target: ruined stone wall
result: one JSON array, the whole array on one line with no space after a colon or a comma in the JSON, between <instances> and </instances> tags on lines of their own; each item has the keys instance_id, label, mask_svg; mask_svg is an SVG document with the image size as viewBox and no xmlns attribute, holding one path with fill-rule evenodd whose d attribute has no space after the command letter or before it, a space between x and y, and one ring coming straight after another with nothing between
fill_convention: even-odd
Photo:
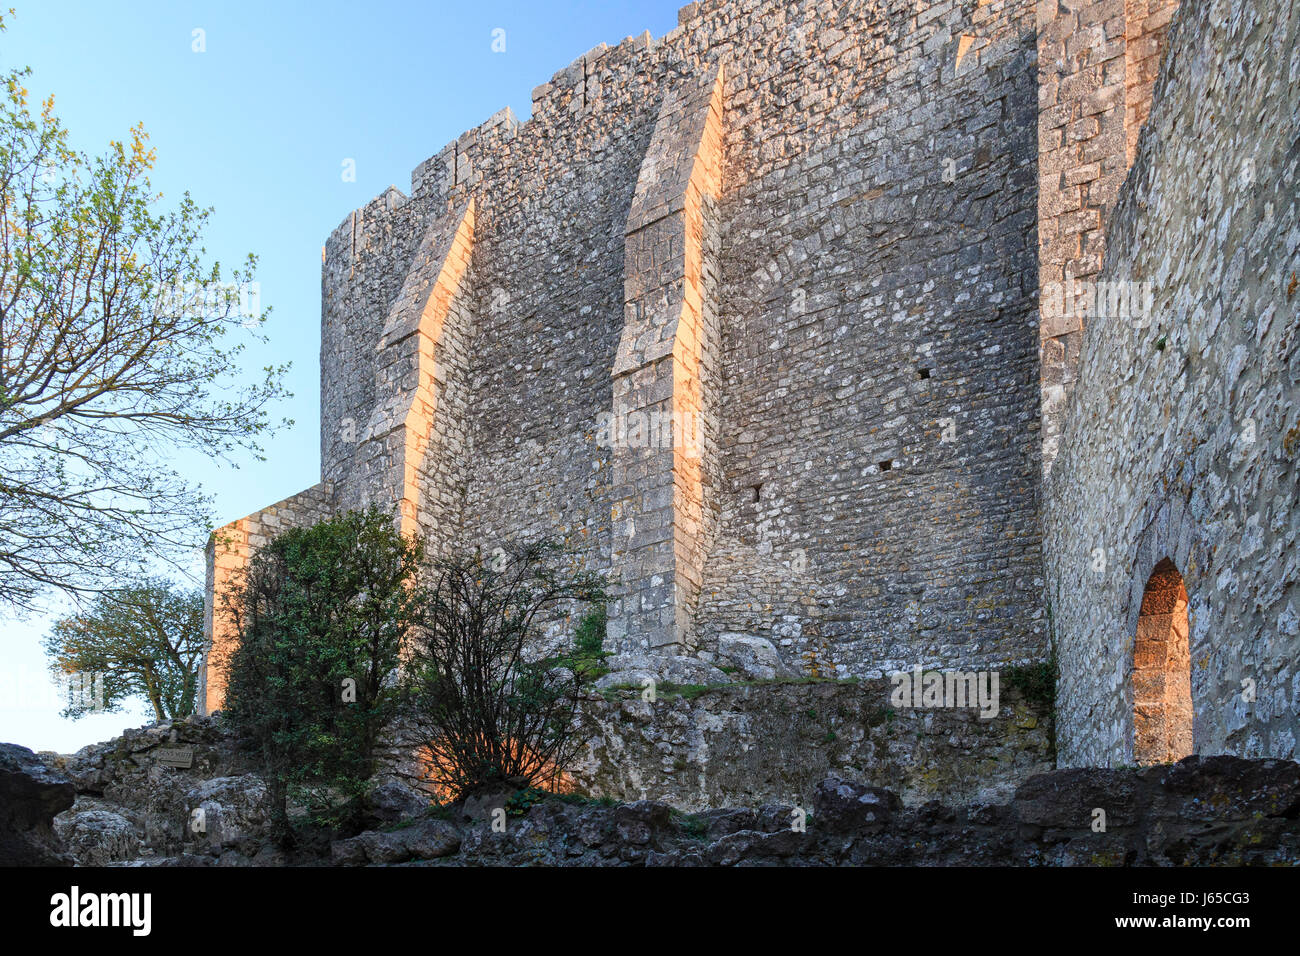
<instances>
[{"instance_id":1,"label":"ruined stone wall","mask_svg":"<svg viewBox=\"0 0 1300 956\"><path fill-rule=\"evenodd\" d=\"M814 787L830 773L893 789L909 804L938 798L955 803L993 802L1008 797L1027 777L1054 767L1050 707L1013 688L1001 688L997 715L986 718L967 708L916 709L891 707L892 682L877 678L861 682L774 683L722 686L694 695L663 693L652 703L638 691L618 691L584 702L582 712L594 730L585 749L568 769L571 780L583 793L622 800L650 799L688 810L789 801L806 806Z\"/></svg>"},{"instance_id":2,"label":"ruined stone wall","mask_svg":"<svg viewBox=\"0 0 1300 956\"><path fill-rule=\"evenodd\" d=\"M1139 284L1152 303L1142 314L1094 321L1087 328L1061 452L1046 488L1045 543L1049 597L1061 666L1058 737L1062 762L1073 765L1134 762L1134 652L1144 588L1155 567L1168 558L1181 576L1188 597L1193 745L1197 753L1293 757L1300 732L1300 512L1295 508L1300 447L1300 357L1296 317L1300 268L1297 125L1300 120L1300 4L1292 0L1185 0L1169 34L1169 49L1131 170L1109 227L1103 281Z\"/></svg>"}]
</instances>

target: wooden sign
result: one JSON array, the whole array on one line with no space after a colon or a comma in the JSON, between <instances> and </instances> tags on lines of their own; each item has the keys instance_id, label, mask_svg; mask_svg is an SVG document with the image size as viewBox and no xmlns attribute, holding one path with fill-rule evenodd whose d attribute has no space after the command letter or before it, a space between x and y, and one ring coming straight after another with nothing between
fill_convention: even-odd
<instances>
[{"instance_id":1,"label":"wooden sign","mask_svg":"<svg viewBox=\"0 0 1300 956\"><path fill-rule=\"evenodd\" d=\"M187 769L191 768L193 763L193 750L188 748L160 748L154 752L157 762L165 766Z\"/></svg>"}]
</instances>

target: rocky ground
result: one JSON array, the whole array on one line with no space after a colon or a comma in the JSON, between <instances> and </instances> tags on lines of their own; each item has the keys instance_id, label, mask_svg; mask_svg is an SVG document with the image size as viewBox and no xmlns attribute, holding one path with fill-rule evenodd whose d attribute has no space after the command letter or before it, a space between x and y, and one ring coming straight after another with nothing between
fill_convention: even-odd
<instances>
[{"instance_id":1,"label":"rocky ground","mask_svg":"<svg viewBox=\"0 0 1300 956\"><path fill-rule=\"evenodd\" d=\"M211 720L195 718L128 732L121 738L63 757L0 744L0 864L160 865L167 866L258 865L1151 865L1300 863L1300 763L1194 756L1175 765L1141 769L1058 769L1033 776L1007 801L955 806L932 802L905 806L892 791L829 776L817 787L808 807L774 805L684 813L650 799L617 805L556 796L534 802L504 793L484 794L457 807L430 808L397 781L385 781L371 800L375 829L288 858L266 841L266 789Z\"/></svg>"}]
</instances>

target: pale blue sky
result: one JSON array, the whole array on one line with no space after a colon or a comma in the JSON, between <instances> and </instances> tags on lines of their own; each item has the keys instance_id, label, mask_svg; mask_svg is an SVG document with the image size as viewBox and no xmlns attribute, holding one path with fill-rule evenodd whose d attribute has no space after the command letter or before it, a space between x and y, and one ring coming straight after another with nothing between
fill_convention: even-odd
<instances>
[{"instance_id":1,"label":"pale blue sky","mask_svg":"<svg viewBox=\"0 0 1300 956\"><path fill-rule=\"evenodd\" d=\"M226 265L236 265L249 250L258 254L262 306L273 307L268 348L248 356L251 367L292 359L291 390L296 394L280 411L297 423L269 443L267 463L246 462L238 471L184 458L180 467L215 495L218 521L232 520L318 481L318 373L320 249L329 233L346 215L392 184L407 193L411 168L507 104L522 121L529 115L531 90L599 42L616 42L648 29L656 38L674 28L681 0L437 3L358 2L80 3L19 1L0 42L0 66L30 66L33 100L55 93L57 110L79 148L95 153L142 121L159 155L153 184L171 198L188 189L200 204L216 208L206 247ZM0 613L0 740L66 753L147 721L145 710L65 721L38 642L52 617L18 621ZM343 181L342 163L355 159L356 182ZM493 52L493 30L504 30L505 52ZM195 52L195 30L202 30L205 52Z\"/></svg>"}]
</instances>

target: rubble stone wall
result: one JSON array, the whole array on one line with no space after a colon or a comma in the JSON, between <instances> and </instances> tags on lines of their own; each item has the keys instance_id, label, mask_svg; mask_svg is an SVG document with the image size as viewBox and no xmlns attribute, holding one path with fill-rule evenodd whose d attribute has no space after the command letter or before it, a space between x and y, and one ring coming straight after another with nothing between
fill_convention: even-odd
<instances>
[{"instance_id":1,"label":"rubble stone wall","mask_svg":"<svg viewBox=\"0 0 1300 956\"><path fill-rule=\"evenodd\" d=\"M1193 748L1199 754L1231 753L1249 757L1295 757L1300 728L1300 511L1297 507L1300 446L1300 279L1300 214L1296 186L1300 168L1300 3L1258 0L1185 0L1169 34L1169 48L1134 162L1109 226L1103 281L1141 286L1151 305L1143 314L1092 322L1085 333L1078 382L1071 399L1062 449L1046 488L1045 539L1049 596L1060 663L1058 738L1064 764L1113 766L1134 763L1134 654L1144 589L1154 569L1169 560L1180 577L1188 599Z\"/></svg>"}]
</instances>

